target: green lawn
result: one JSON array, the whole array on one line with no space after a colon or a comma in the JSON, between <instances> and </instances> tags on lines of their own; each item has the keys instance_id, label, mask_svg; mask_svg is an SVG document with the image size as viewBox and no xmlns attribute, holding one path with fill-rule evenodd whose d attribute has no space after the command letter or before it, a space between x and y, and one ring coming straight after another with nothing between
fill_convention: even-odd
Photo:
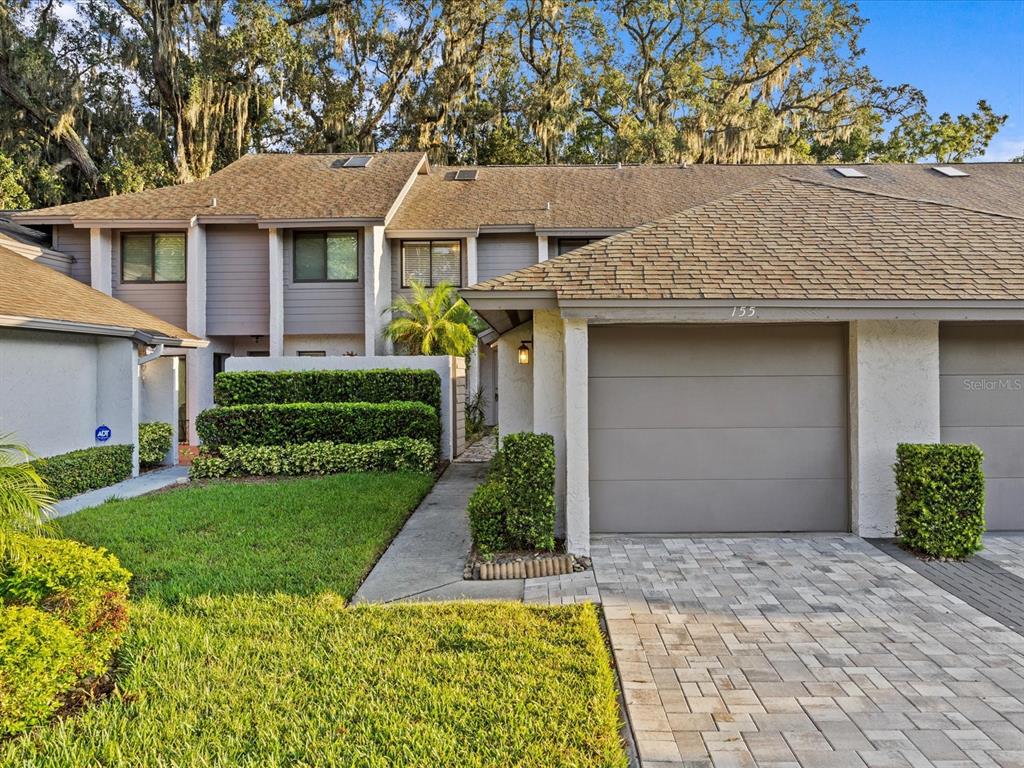
<instances>
[{"instance_id":1,"label":"green lawn","mask_svg":"<svg viewBox=\"0 0 1024 768\"><path fill-rule=\"evenodd\" d=\"M62 535L111 550L133 574L132 594L152 596L171 603L200 594L222 595L249 592L307 595L326 590L349 597L432 484L432 476L420 473L372 474L368 473L266 482L221 482L160 493L136 499L110 502L63 519L59 524Z\"/></svg>"},{"instance_id":2,"label":"green lawn","mask_svg":"<svg viewBox=\"0 0 1024 768\"><path fill-rule=\"evenodd\" d=\"M613 673L593 606L541 608L512 604L461 603L347 607L344 600L432 481L423 475L356 475L265 483L220 483L105 505L65 519L63 533L112 550L136 575L131 625L118 660L113 694L79 712L0 745L0 766L132 766L260 767L313 766L356 768L424 767L624 768Z\"/></svg>"}]
</instances>

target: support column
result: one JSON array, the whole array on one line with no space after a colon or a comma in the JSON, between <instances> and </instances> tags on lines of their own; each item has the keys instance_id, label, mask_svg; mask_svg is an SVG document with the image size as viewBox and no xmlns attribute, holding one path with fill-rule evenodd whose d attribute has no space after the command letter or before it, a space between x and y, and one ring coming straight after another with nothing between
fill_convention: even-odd
<instances>
[{"instance_id":1,"label":"support column","mask_svg":"<svg viewBox=\"0 0 1024 768\"><path fill-rule=\"evenodd\" d=\"M110 229L90 228L90 283L92 288L108 295L112 295L112 235Z\"/></svg>"},{"instance_id":2,"label":"support column","mask_svg":"<svg viewBox=\"0 0 1024 768\"><path fill-rule=\"evenodd\" d=\"M547 260L549 255L548 236L546 235L540 235L538 238L538 263Z\"/></svg>"},{"instance_id":3,"label":"support column","mask_svg":"<svg viewBox=\"0 0 1024 768\"><path fill-rule=\"evenodd\" d=\"M383 355L391 353L391 344L384 338L383 331L390 320L390 314L387 310L391 303L391 263L390 246L385 236L383 226L366 226L364 230L364 355Z\"/></svg>"},{"instance_id":4,"label":"support column","mask_svg":"<svg viewBox=\"0 0 1024 768\"><path fill-rule=\"evenodd\" d=\"M269 353L271 357L284 356L284 240L283 231L278 228L269 228L269 235Z\"/></svg>"},{"instance_id":5,"label":"support column","mask_svg":"<svg viewBox=\"0 0 1024 768\"><path fill-rule=\"evenodd\" d=\"M206 312L206 245L205 226L195 223L188 231L187 240L186 288L187 304L187 330L192 334L204 339L207 331ZM186 395L189 443L198 446L199 440L196 428L197 417L203 411L213 406L213 372L214 368L213 351L210 347L193 349L186 352Z\"/></svg>"},{"instance_id":6,"label":"support column","mask_svg":"<svg viewBox=\"0 0 1024 768\"><path fill-rule=\"evenodd\" d=\"M939 364L938 321L866 321L851 322L849 358L851 512L853 533L866 537L885 537L894 535L896 492L893 468L897 442L932 443L940 441Z\"/></svg>"},{"instance_id":7,"label":"support column","mask_svg":"<svg viewBox=\"0 0 1024 768\"><path fill-rule=\"evenodd\" d=\"M558 512L556 527L558 536L564 535L565 489L565 405L566 389L564 373L564 326L562 317L557 310L535 310L533 317L533 432L553 435L556 461L556 497Z\"/></svg>"},{"instance_id":8,"label":"support column","mask_svg":"<svg viewBox=\"0 0 1024 768\"><path fill-rule=\"evenodd\" d=\"M590 555L589 449L588 392L588 331L586 319L568 319L564 320L565 376L565 429L566 451L565 461L566 475L566 547L569 552L582 555Z\"/></svg>"},{"instance_id":9,"label":"support column","mask_svg":"<svg viewBox=\"0 0 1024 768\"><path fill-rule=\"evenodd\" d=\"M510 433L533 430L533 378L532 373L533 361L531 352L531 362L525 365L518 362L518 348L523 340L530 340L532 333L532 323L527 323L497 339L496 356L498 387L498 419L499 435L503 437Z\"/></svg>"},{"instance_id":10,"label":"support column","mask_svg":"<svg viewBox=\"0 0 1024 768\"><path fill-rule=\"evenodd\" d=\"M471 398L476 396L480 388L480 362L479 343L477 343L466 360L467 365L466 378L467 397ZM466 238L466 276L464 282L465 286L471 286L478 282L478 270L477 239L474 235Z\"/></svg>"}]
</instances>

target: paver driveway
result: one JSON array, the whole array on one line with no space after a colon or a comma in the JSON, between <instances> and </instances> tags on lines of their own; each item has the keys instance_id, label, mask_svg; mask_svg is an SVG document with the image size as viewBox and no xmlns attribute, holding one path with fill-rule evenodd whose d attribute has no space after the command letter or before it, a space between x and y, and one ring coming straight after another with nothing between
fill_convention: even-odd
<instances>
[{"instance_id":1,"label":"paver driveway","mask_svg":"<svg viewBox=\"0 0 1024 768\"><path fill-rule=\"evenodd\" d=\"M860 539L849 535L799 538L661 538L597 537L592 546L596 577L624 687L631 721L645 768L676 766L831 768L900 766L950 768L973 766L1024 767L1024 638L970 607Z\"/></svg>"}]
</instances>

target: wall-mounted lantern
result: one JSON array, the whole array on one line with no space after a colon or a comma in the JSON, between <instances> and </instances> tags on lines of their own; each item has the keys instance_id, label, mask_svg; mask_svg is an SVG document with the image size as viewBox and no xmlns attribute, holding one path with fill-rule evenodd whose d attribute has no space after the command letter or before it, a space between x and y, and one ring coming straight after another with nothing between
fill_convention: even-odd
<instances>
[{"instance_id":1,"label":"wall-mounted lantern","mask_svg":"<svg viewBox=\"0 0 1024 768\"><path fill-rule=\"evenodd\" d=\"M532 344L532 340L523 340L518 349L518 362L522 365L528 365L530 362L530 352L529 345Z\"/></svg>"}]
</instances>

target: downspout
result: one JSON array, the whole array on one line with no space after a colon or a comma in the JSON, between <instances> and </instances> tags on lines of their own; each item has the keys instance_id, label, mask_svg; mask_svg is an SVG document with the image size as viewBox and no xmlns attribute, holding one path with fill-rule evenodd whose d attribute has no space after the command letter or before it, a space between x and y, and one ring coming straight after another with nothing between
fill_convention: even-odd
<instances>
[{"instance_id":1,"label":"downspout","mask_svg":"<svg viewBox=\"0 0 1024 768\"><path fill-rule=\"evenodd\" d=\"M164 344L160 343L153 347L152 351L147 354L138 356L137 364L141 366L160 357L163 353L164 349Z\"/></svg>"}]
</instances>

